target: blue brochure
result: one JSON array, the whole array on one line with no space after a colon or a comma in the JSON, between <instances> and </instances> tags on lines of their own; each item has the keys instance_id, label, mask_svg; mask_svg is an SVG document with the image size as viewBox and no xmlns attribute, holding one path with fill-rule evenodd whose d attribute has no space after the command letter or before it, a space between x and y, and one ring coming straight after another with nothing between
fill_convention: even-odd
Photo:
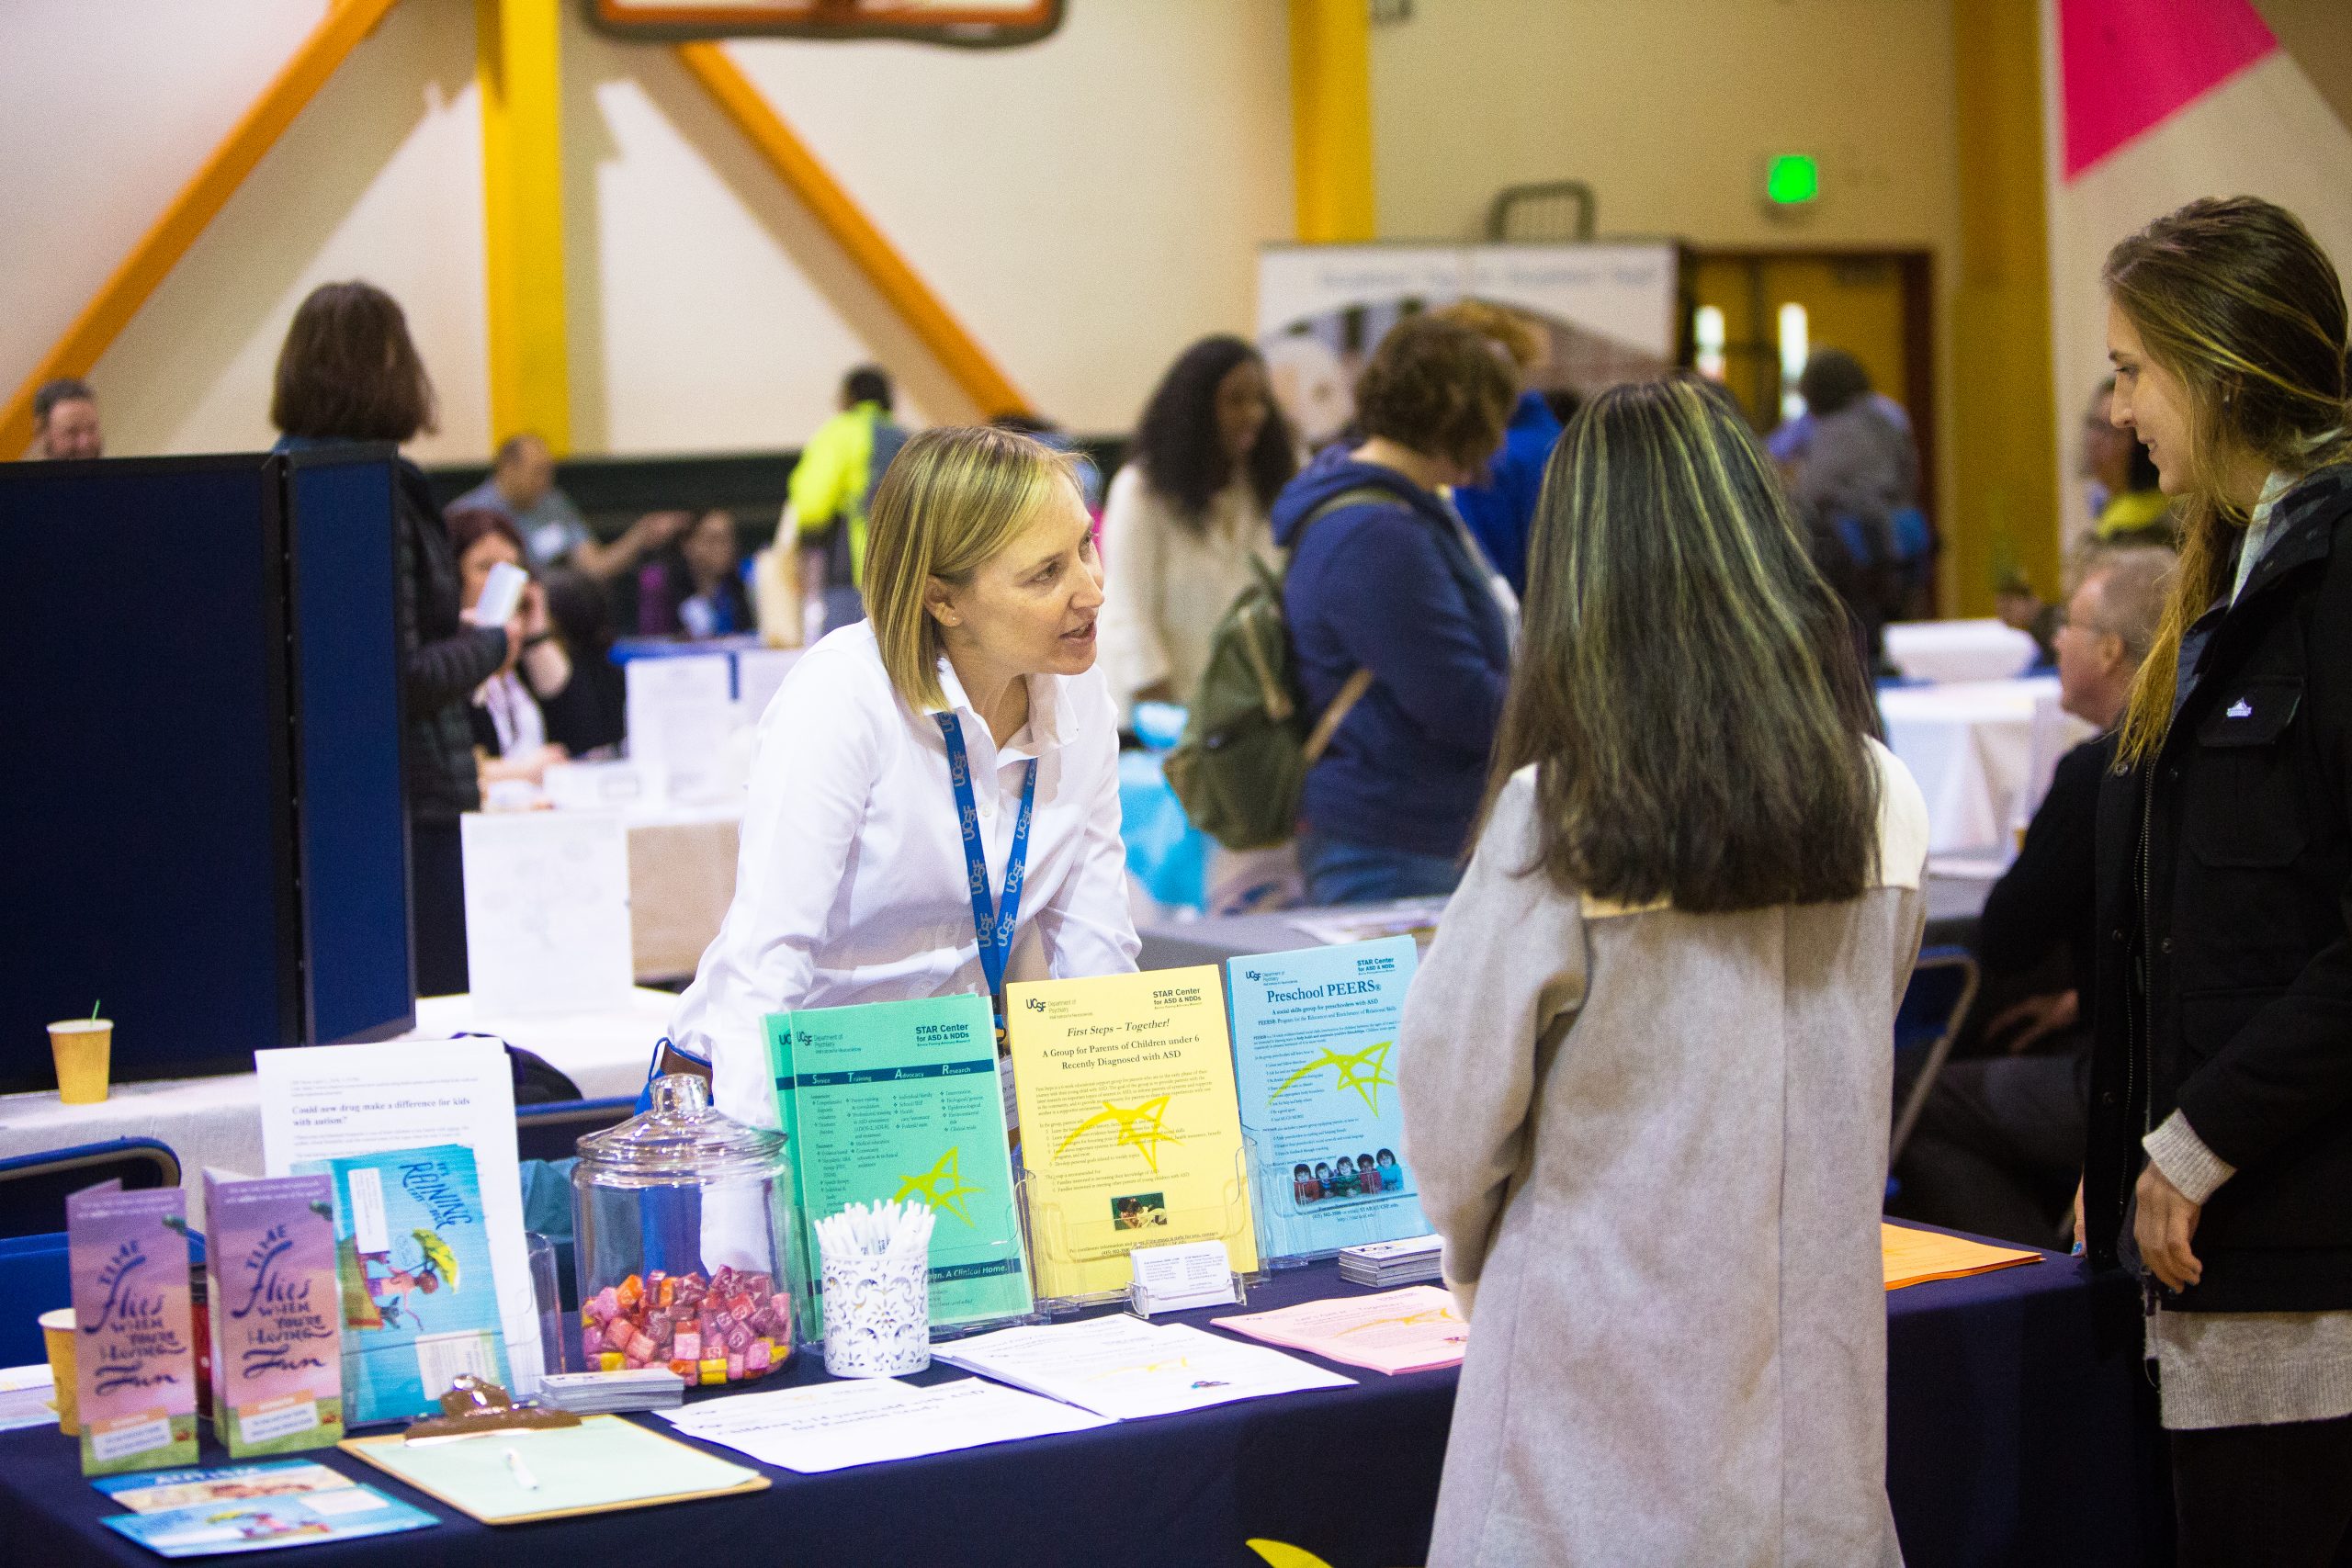
<instances>
[{"instance_id":1,"label":"blue brochure","mask_svg":"<svg viewBox=\"0 0 2352 1568\"><path fill-rule=\"evenodd\" d=\"M433 1516L367 1486L347 1485L335 1489L304 1494L209 1502L161 1512L109 1516L101 1522L129 1539L165 1558L197 1557L345 1540L433 1527L439 1522Z\"/></svg>"},{"instance_id":2,"label":"blue brochure","mask_svg":"<svg viewBox=\"0 0 2352 1568\"><path fill-rule=\"evenodd\" d=\"M325 1171L334 1180L338 1276L341 1287L345 1424L351 1426L430 1415L458 1373L470 1372L506 1387L509 1383L503 1327L476 1167L470 1149L455 1144L297 1163L294 1174Z\"/></svg>"},{"instance_id":3,"label":"blue brochure","mask_svg":"<svg viewBox=\"0 0 2352 1568\"><path fill-rule=\"evenodd\" d=\"M1253 1189L1261 1254L1274 1259L1328 1256L1347 1246L1419 1235L1429 1232L1401 1147L1401 1113L1396 1084L1397 1024L1418 953L1411 936L1235 958L1227 964L1242 1125L1254 1148Z\"/></svg>"}]
</instances>

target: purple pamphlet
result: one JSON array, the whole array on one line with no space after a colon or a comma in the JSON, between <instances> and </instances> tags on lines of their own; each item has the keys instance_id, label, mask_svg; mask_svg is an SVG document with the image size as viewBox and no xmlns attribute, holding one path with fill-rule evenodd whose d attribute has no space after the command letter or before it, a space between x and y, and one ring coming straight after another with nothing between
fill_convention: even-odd
<instances>
[{"instance_id":1,"label":"purple pamphlet","mask_svg":"<svg viewBox=\"0 0 2352 1568\"><path fill-rule=\"evenodd\" d=\"M125 1192L117 1181L69 1194L66 1203L73 1302L75 1315L74 1359L84 1473L103 1474L193 1464L197 1456L196 1357L192 1334L189 1251L184 1193L177 1188Z\"/></svg>"},{"instance_id":2,"label":"purple pamphlet","mask_svg":"<svg viewBox=\"0 0 2352 1568\"><path fill-rule=\"evenodd\" d=\"M209 1170L205 1172L214 1422L217 1435L234 1458L332 1446L343 1437L339 1284L337 1280L332 1180L323 1174L251 1180L232 1179Z\"/></svg>"}]
</instances>

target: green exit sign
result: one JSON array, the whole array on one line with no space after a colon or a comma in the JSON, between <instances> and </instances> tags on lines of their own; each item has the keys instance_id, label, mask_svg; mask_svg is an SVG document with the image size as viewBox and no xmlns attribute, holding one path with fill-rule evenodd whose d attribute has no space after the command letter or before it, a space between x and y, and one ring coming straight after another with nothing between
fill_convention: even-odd
<instances>
[{"instance_id":1,"label":"green exit sign","mask_svg":"<svg viewBox=\"0 0 2352 1568\"><path fill-rule=\"evenodd\" d=\"M1766 174L1766 192L1769 202L1780 206L1803 205L1815 200L1819 194L1819 172L1816 158L1806 154L1778 154L1770 159Z\"/></svg>"}]
</instances>

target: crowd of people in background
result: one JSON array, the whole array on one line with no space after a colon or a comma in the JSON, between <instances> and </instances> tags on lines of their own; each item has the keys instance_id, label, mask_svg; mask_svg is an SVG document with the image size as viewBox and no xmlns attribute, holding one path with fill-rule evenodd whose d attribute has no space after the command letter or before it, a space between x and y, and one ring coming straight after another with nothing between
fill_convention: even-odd
<instances>
[{"instance_id":1,"label":"crowd of people in background","mask_svg":"<svg viewBox=\"0 0 2352 1568\"><path fill-rule=\"evenodd\" d=\"M1611 1483L1609 1420L1578 1420L1563 1355L1621 1356L1662 1368L1660 1335L1688 1350L1691 1488L1736 1459L1786 1479L1788 1550L1843 1561L1883 1553L1881 1313L1867 1221L1883 1196L1886 1035L1920 934L1924 807L1883 747L1870 689L1887 622L1928 612L1936 550L1910 419L1850 353L1815 349L1798 381L1804 412L1762 438L1725 391L1693 376L1600 389L1563 430L1530 322L1475 299L1404 316L1369 355L1340 439L1303 451L1256 346L1227 334L1195 342L1160 377L1106 491L1089 462L1066 465L1101 537L1062 542L1101 587L1101 666L1121 721L1193 697L1230 608L1254 584L1278 593L1310 748L1293 849L1309 903L1456 895L1408 1011L1402 1069L1421 1191L1464 1303L1548 1326L1466 1373L1439 1519L1440 1552L1501 1529L1562 1551L1623 1517L1579 1509ZM2075 1242L2147 1278L2187 1562L2344 1540L2352 1521L2352 967L2343 902L2352 866L2344 772L2352 713L2352 480L2343 297L2332 264L2289 213L2241 198L2192 204L2118 246L2108 265L2113 375L2095 391L2082 435L2090 527L2055 605L2011 592L2002 614L2035 633L2089 739L2064 756L1980 926L1987 998L1894 1171L1896 1212L2040 1246ZM910 439L888 374L860 366L793 468L773 548L752 555L731 510L654 511L602 537L558 485L554 453L528 433L503 443L488 477L445 509L413 463L396 464L399 627L419 991L466 989L460 817L566 759L609 754L624 739L615 590L629 586L637 634L702 640L776 628L799 643L864 620L876 490ZM283 448L413 439L435 426L434 389L395 300L365 282L320 287L298 309L277 360L270 413ZM1618 1271L1561 1273L1523 1238L1546 1223L1616 1235L1697 1201L1741 1258L1623 1257ZM1793 1445L1777 1413L1725 1413L1705 1393L1755 1334L1824 1395L1815 1441ZM39 456L89 459L104 451L92 389L60 379L34 399ZM1384 1191L1393 1154L1295 1167L1298 1202ZM485 586L502 566L531 574L513 614L482 625ZM1532 1424L1503 1421L1506 1383L1557 1396ZM1769 1168L1772 1224L1726 1221ZM1787 1269L1826 1282L1804 1303L1763 1289ZM1068 437L1025 415L1001 422L1068 454ZM1531 1073L1573 1026L1577 1061ZM1769 953L1827 966L1798 987Z\"/></svg>"}]
</instances>

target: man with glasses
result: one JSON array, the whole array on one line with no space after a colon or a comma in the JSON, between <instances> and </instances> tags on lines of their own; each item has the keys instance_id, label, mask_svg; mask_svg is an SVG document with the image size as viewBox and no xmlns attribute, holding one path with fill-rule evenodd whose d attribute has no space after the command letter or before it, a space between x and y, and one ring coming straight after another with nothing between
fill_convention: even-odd
<instances>
[{"instance_id":1,"label":"man with glasses","mask_svg":"<svg viewBox=\"0 0 2352 1568\"><path fill-rule=\"evenodd\" d=\"M1995 1054L1952 1061L1940 1073L1896 1169L1891 1213L2035 1247L2071 1239L2071 1198L2079 1178L2085 1135L2090 1030L2081 1007L2095 953L2094 818L2100 777L2113 765L2114 736L2135 675L2154 636L2175 557L2165 548L2140 545L2092 548L2053 638L2063 706L2100 731L2061 759L2016 860L1989 895L1980 924L1976 953L1988 976L2025 976L2064 953L2064 987L2016 1001L1985 1024L1983 1038Z\"/></svg>"}]
</instances>

